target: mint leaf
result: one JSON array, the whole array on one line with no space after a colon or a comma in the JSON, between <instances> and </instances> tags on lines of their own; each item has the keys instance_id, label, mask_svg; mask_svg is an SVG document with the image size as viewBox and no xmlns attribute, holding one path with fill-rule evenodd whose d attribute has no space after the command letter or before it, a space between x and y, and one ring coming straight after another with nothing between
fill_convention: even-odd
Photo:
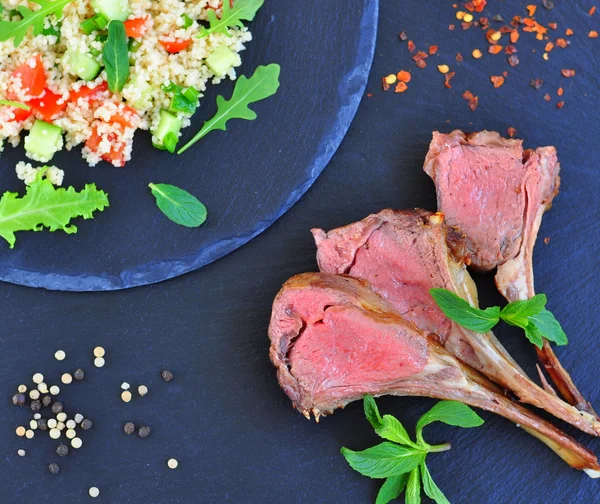
<instances>
[{"instance_id":1,"label":"mint leaf","mask_svg":"<svg viewBox=\"0 0 600 504\"><path fill-rule=\"evenodd\" d=\"M471 306L468 302L452 292L445 289L435 288L430 290L430 293L439 307L447 317L464 327L479 333L485 333L492 329L499 321L500 311L499 307L491 307L484 310Z\"/></svg>"},{"instance_id":2,"label":"mint leaf","mask_svg":"<svg viewBox=\"0 0 600 504\"><path fill-rule=\"evenodd\" d=\"M341 452L351 467L362 475L372 478L381 479L409 472L419 465L424 459L425 454L421 451L388 442L383 443L359 452L343 447Z\"/></svg>"},{"instance_id":3,"label":"mint leaf","mask_svg":"<svg viewBox=\"0 0 600 504\"><path fill-rule=\"evenodd\" d=\"M541 349L543 345L543 335L534 324L528 323L524 328L525 335L530 342L536 346Z\"/></svg>"},{"instance_id":4,"label":"mint leaf","mask_svg":"<svg viewBox=\"0 0 600 504\"><path fill-rule=\"evenodd\" d=\"M548 340L553 342L560 346L568 344L568 339L560 324L549 310L544 308L537 314L530 317L530 324L534 325L541 335Z\"/></svg>"},{"instance_id":5,"label":"mint leaf","mask_svg":"<svg viewBox=\"0 0 600 504\"><path fill-rule=\"evenodd\" d=\"M242 76L237 80L230 100L225 100L220 94L217 98L217 112L214 117L206 121L198 133L179 150L178 154L182 153L211 131L216 130L226 130L226 125L229 120L236 119L254 120L257 116L255 112L249 108L251 104L274 95L279 87L280 66L276 64L271 64L266 66L259 66L250 78Z\"/></svg>"},{"instance_id":6,"label":"mint leaf","mask_svg":"<svg viewBox=\"0 0 600 504\"><path fill-rule=\"evenodd\" d=\"M450 425L465 428L477 427L483 424L484 420L468 406L459 402L446 400L439 402L420 418L416 427L418 439L422 440L422 431L425 426L437 421Z\"/></svg>"},{"instance_id":7,"label":"mint leaf","mask_svg":"<svg viewBox=\"0 0 600 504\"><path fill-rule=\"evenodd\" d=\"M421 470L421 475L423 486L424 491L427 496L438 504L450 504L450 503L442 492L437 486L434 482L432 478L424 461L420 466Z\"/></svg>"},{"instance_id":8,"label":"mint leaf","mask_svg":"<svg viewBox=\"0 0 600 504\"><path fill-rule=\"evenodd\" d=\"M525 329L528 324L530 317L539 314L544 308L547 302L547 297L543 294L538 294L527 300L520 300L509 303L500 311L500 318L511 325L520 327Z\"/></svg>"},{"instance_id":9,"label":"mint leaf","mask_svg":"<svg viewBox=\"0 0 600 504\"><path fill-rule=\"evenodd\" d=\"M406 473L400 475L388 477L380 489L376 499L376 504L388 504L392 500L396 499L402 492L406 486L408 481L408 474Z\"/></svg>"},{"instance_id":10,"label":"mint leaf","mask_svg":"<svg viewBox=\"0 0 600 504\"><path fill-rule=\"evenodd\" d=\"M207 19L209 23L209 28L203 27L197 37L204 37L214 33L222 33L231 38L228 28L234 26L243 27L243 20L249 21L253 20L257 12L263 4L265 0L235 0L232 7L229 0L222 1L222 12L220 18L216 15L215 10L209 10L207 14Z\"/></svg>"},{"instance_id":11,"label":"mint leaf","mask_svg":"<svg viewBox=\"0 0 600 504\"><path fill-rule=\"evenodd\" d=\"M33 0L31 1L41 7L34 11L23 5L17 7L22 19L18 21L0 21L0 41L5 41L13 38L13 43L16 48L19 45L27 34L30 27L33 27L33 35L37 36L43 33L44 29L44 23L47 16L54 14L57 19L61 19L64 7L72 0Z\"/></svg>"},{"instance_id":12,"label":"mint leaf","mask_svg":"<svg viewBox=\"0 0 600 504\"><path fill-rule=\"evenodd\" d=\"M129 58L128 45L125 27L123 22L118 20L112 20L108 26L108 37L102 50L102 57L106 71L109 90L113 92L120 92L123 88L129 75Z\"/></svg>"},{"instance_id":13,"label":"mint leaf","mask_svg":"<svg viewBox=\"0 0 600 504\"><path fill-rule=\"evenodd\" d=\"M365 394L363 400L364 412L367 419L373 427L375 429L380 428L382 421L377 405L374 398L370 394Z\"/></svg>"},{"instance_id":14,"label":"mint leaf","mask_svg":"<svg viewBox=\"0 0 600 504\"><path fill-rule=\"evenodd\" d=\"M406 488L405 499L406 504L421 504L421 484L419 467L417 466L409 474Z\"/></svg>"},{"instance_id":15,"label":"mint leaf","mask_svg":"<svg viewBox=\"0 0 600 504\"><path fill-rule=\"evenodd\" d=\"M70 224L71 219L81 216L85 219L92 219L94 211L101 211L109 205L107 194L96 188L95 184L87 184L82 191L78 192L72 187L66 188L55 188L51 182L45 178L45 169L41 169L38 173L35 181L27 186L26 193L22 198L15 192L5 192L0 200L0 237L4 238L12 249L16 241L15 232L20 231L40 231L47 227L50 231L62 230L68 234L77 233L77 226Z\"/></svg>"},{"instance_id":16,"label":"mint leaf","mask_svg":"<svg viewBox=\"0 0 600 504\"><path fill-rule=\"evenodd\" d=\"M390 441L405 445L414 446L414 444L410 438L406 430L403 426L400 421L391 415L383 415L381 426L375 429L376 433L381 437Z\"/></svg>"},{"instance_id":17,"label":"mint leaf","mask_svg":"<svg viewBox=\"0 0 600 504\"><path fill-rule=\"evenodd\" d=\"M205 222L207 215L206 207L194 196L188 192L176 186L168 184L156 184L150 183L149 186L156 199L156 203L159 209L172 221L180 225L191 228L198 227Z\"/></svg>"}]
</instances>

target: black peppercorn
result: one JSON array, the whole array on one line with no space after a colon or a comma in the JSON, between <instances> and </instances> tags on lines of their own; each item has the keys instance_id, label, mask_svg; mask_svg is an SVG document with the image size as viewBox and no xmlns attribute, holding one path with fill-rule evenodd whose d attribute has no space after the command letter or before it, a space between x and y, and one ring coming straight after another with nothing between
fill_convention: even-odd
<instances>
[{"instance_id":1,"label":"black peppercorn","mask_svg":"<svg viewBox=\"0 0 600 504\"><path fill-rule=\"evenodd\" d=\"M124 426L124 432L129 435L134 433L135 431L135 427L134 423L130 422L127 422Z\"/></svg>"},{"instance_id":2,"label":"black peppercorn","mask_svg":"<svg viewBox=\"0 0 600 504\"><path fill-rule=\"evenodd\" d=\"M92 421L86 418L87 419L82 420L81 424L81 428L84 430L89 430L92 426L93 425Z\"/></svg>"},{"instance_id":3,"label":"black peppercorn","mask_svg":"<svg viewBox=\"0 0 600 504\"><path fill-rule=\"evenodd\" d=\"M38 429L43 430L47 430L47 420L42 418L41 418L37 420Z\"/></svg>"},{"instance_id":4,"label":"black peppercorn","mask_svg":"<svg viewBox=\"0 0 600 504\"><path fill-rule=\"evenodd\" d=\"M68 455L69 451L69 447L64 444L59 444L56 449L56 452L60 457Z\"/></svg>"},{"instance_id":5,"label":"black peppercorn","mask_svg":"<svg viewBox=\"0 0 600 504\"><path fill-rule=\"evenodd\" d=\"M49 470L52 474L57 475L60 473L60 469L59 465L55 463L51 463L48 467Z\"/></svg>"},{"instance_id":6,"label":"black peppercorn","mask_svg":"<svg viewBox=\"0 0 600 504\"><path fill-rule=\"evenodd\" d=\"M138 433L139 437L144 438L150 435L151 429L149 426L143 426L139 428Z\"/></svg>"},{"instance_id":7,"label":"black peppercorn","mask_svg":"<svg viewBox=\"0 0 600 504\"><path fill-rule=\"evenodd\" d=\"M43 407L49 407L52 402L52 397L49 395L45 395L42 399L42 403Z\"/></svg>"},{"instance_id":8,"label":"black peppercorn","mask_svg":"<svg viewBox=\"0 0 600 504\"><path fill-rule=\"evenodd\" d=\"M173 379L173 375L170 371L166 370L162 370L161 372L161 376L162 378L165 382L169 382Z\"/></svg>"},{"instance_id":9,"label":"black peppercorn","mask_svg":"<svg viewBox=\"0 0 600 504\"><path fill-rule=\"evenodd\" d=\"M52 404L52 409L51 407L52 413L57 414L63 411L63 404L60 402L56 402Z\"/></svg>"},{"instance_id":10,"label":"black peppercorn","mask_svg":"<svg viewBox=\"0 0 600 504\"><path fill-rule=\"evenodd\" d=\"M75 379L76 380L80 381L84 379L85 375L84 371L80 368L79 368L74 371L73 376Z\"/></svg>"},{"instance_id":11,"label":"black peppercorn","mask_svg":"<svg viewBox=\"0 0 600 504\"><path fill-rule=\"evenodd\" d=\"M30 406L31 410L35 412L39 412L41 409L42 405L40 401L39 400L35 400L31 402Z\"/></svg>"},{"instance_id":12,"label":"black peppercorn","mask_svg":"<svg viewBox=\"0 0 600 504\"><path fill-rule=\"evenodd\" d=\"M24 394L22 394L18 393L18 394L13 395L12 400L14 405L22 406L25 404L26 400L26 398Z\"/></svg>"}]
</instances>

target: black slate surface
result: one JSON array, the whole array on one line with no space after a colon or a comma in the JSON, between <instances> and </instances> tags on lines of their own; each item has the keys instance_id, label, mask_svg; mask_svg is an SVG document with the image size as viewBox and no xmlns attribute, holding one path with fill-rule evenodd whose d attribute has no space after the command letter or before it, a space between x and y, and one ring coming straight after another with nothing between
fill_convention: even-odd
<instances>
[{"instance_id":1,"label":"black slate surface","mask_svg":"<svg viewBox=\"0 0 600 504\"><path fill-rule=\"evenodd\" d=\"M13 430L27 415L13 406L5 410L0 434L2 503L86 503L88 486L97 485L103 493L95 502L116 503L372 503L379 484L351 471L338 452L342 445L360 450L378 442L356 403L315 425L297 414L277 385L267 354L267 328L271 302L282 282L295 273L317 269L309 228L339 226L387 206L434 208L433 184L420 170L432 130L517 128L528 146L556 144L562 164L562 188L552 210L545 216L540 237L551 237L549 245L538 244L535 254L536 290L549 294L550 304L572 341L557 352L591 402L600 405L596 371L600 363L600 350L596 335L599 318L596 308L600 241L595 217L598 189L598 42L584 36L600 19L586 17L591 2L580 0L573 4L559 1L553 12L540 11L541 20L558 20L560 35L567 25L575 31L570 50L552 52L548 63L540 59L540 44L525 34L519 46L520 67L510 70L505 87L492 91L488 65L503 71L504 56L478 62L466 57L474 47L487 47L479 31L447 32L454 12L449 5L426 9L420 1L383 2L376 55L368 91L345 141L322 176L296 206L265 233L231 255L199 271L164 283L123 292L88 294L58 293L0 284L0 306L2 317L0 376L6 409L14 387L39 369L49 375L82 364L89 373L88 381L67 388L64 401L91 417L96 426L84 436L84 449L60 461L64 471L58 478L46 472L53 444L47 439L19 440ZM598 503L598 483L567 467L548 449L505 420L483 412L486 425L469 431L438 425L428 428L432 441L452 441L452 450L429 458L430 471L451 502L471 504L495 503ZM380 401L381 410L397 415L409 428L435 401L415 398L387 398ZM534 351L519 333L503 327L496 334L527 371L534 377ZM406 29L419 48L437 42L441 55L417 72L396 32ZM380 91L380 76L403 68L413 70L413 84L403 96ZM452 62L457 49L466 56L450 90L444 89L435 62ZM121 381L148 384L149 395L125 405L119 398ZM120 432L121 424L129 419L150 424L154 430L148 439L129 438ZM500 302L489 276L478 277L483 305ZM491 2L490 13L524 14L524 2ZM106 367L98 371L91 366L91 350L100 343L108 350ZM480 108L473 114L459 95L467 88L480 95ZM600 449L597 440L569 428L565 429L594 450ZM166 365L177 375L170 385L161 382L157 372ZM564 85L566 106L557 111L555 89ZM545 86L538 93L527 84L530 78L545 78ZM570 80L560 78L560 68L576 68L577 76ZM70 354L61 365L51 357L58 347ZM171 455L180 460L180 468L171 472L164 464ZM20 446L28 450L25 460L14 454ZM546 90L554 95L551 104L541 98Z\"/></svg>"}]
</instances>

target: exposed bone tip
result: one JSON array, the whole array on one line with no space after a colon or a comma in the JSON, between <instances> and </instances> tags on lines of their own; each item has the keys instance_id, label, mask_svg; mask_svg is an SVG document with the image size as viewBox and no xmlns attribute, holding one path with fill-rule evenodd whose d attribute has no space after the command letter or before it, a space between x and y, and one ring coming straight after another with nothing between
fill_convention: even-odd
<instances>
[{"instance_id":1,"label":"exposed bone tip","mask_svg":"<svg viewBox=\"0 0 600 504\"><path fill-rule=\"evenodd\" d=\"M590 478L595 479L599 478L600 476L600 471L592 469L586 468L583 469L583 470Z\"/></svg>"},{"instance_id":2,"label":"exposed bone tip","mask_svg":"<svg viewBox=\"0 0 600 504\"><path fill-rule=\"evenodd\" d=\"M429 218L430 223L436 225L442 224L444 221L444 217L445 217L444 213L440 212L435 212L437 213L432 214Z\"/></svg>"},{"instance_id":3,"label":"exposed bone tip","mask_svg":"<svg viewBox=\"0 0 600 504\"><path fill-rule=\"evenodd\" d=\"M309 420L311 419L310 412L309 410L302 410L301 412L305 417L306 418Z\"/></svg>"}]
</instances>

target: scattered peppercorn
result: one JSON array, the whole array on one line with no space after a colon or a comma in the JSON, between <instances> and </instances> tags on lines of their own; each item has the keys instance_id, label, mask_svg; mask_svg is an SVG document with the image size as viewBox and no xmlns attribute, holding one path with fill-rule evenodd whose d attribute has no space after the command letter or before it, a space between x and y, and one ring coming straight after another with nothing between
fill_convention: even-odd
<instances>
[{"instance_id":1,"label":"scattered peppercorn","mask_svg":"<svg viewBox=\"0 0 600 504\"><path fill-rule=\"evenodd\" d=\"M542 4L545 9L550 10L554 8L555 6L553 0L542 0Z\"/></svg>"},{"instance_id":2,"label":"scattered peppercorn","mask_svg":"<svg viewBox=\"0 0 600 504\"><path fill-rule=\"evenodd\" d=\"M503 22L504 20L504 19L501 14L497 14L493 16L493 20L496 22Z\"/></svg>"},{"instance_id":3,"label":"scattered peppercorn","mask_svg":"<svg viewBox=\"0 0 600 504\"><path fill-rule=\"evenodd\" d=\"M544 82L542 79L531 79L529 83L534 89L539 90L542 86Z\"/></svg>"},{"instance_id":4,"label":"scattered peppercorn","mask_svg":"<svg viewBox=\"0 0 600 504\"><path fill-rule=\"evenodd\" d=\"M75 380L80 381L84 379L85 375L84 371L80 368L77 368L73 374L74 379L75 377Z\"/></svg>"},{"instance_id":5,"label":"scattered peppercorn","mask_svg":"<svg viewBox=\"0 0 600 504\"><path fill-rule=\"evenodd\" d=\"M64 384L71 384L73 380L73 378L71 374L69 373L64 373L61 377L61 382Z\"/></svg>"},{"instance_id":6,"label":"scattered peppercorn","mask_svg":"<svg viewBox=\"0 0 600 504\"><path fill-rule=\"evenodd\" d=\"M43 407L47 407L51 405L52 401L52 397L50 395L46 395L42 397L42 405Z\"/></svg>"},{"instance_id":7,"label":"scattered peppercorn","mask_svg":"<svg viewBox=\"0 0 600 504\"><path fill-rule=\"evenodd\" d=\"M515 55L517 54L511 54L508 59L508 63L513 67L517 66L519 63L519 58Z\"/></svg>"},{"instance_id":8,"label":"scattered peppercorn","mask_svg":"<svg viewBox=\"0 0 600 504\"><path fill-rule=\"evenodd\" d=\"M100 490L96 487L90 487L89 492L90 497L95 498L99 496L100 492Z\"/></svg>"},{"instance_id":9,"label":"scattered peppercorn","mask_svg":"<svg viewBox=\"0 0 600 504\"><path fill-rule=\"evenodd\" d=\"M26 455L26 451L23 449L19 449L18 451L17 449L17 453L20 457L24 457Z\"/></svg>"},{"instance_id":10,"label":"scattered peppercorn","mask_svg":"<svg viewBox=\"0 0 600 504\"><path fill-rule=\"evenodd\" d=\"M60 469L59 465L55 463L52 463L48 465L49 472L55 475L57 475L60 473Z\"/></svg>"},{"instance_id":11,"label":"scattered peppercorn","mask_svg":"<svg viewBox=\"0 0 600 504\"><path fill-rule=\"evenodd\" d=\"M63 404L60 402L58 401L53 403L51 409L52 413L57 414L63 411Z\"/></svg>"},{"instance_id":12,"label":"scattered peppercorn","mask_svg":"<svg viewBox=\"0 0 600 504\"><path fill-rule=\"evenodd\" d=\"M92 421L86 418L81 422L81 428L84 430L89 430L92 426L93 425Z\"/></svg>"},{"instance_id":13,"label":"scattered peppercorn","mask_svg":"<svg viewBox=\"0 0 600 504\"><path fill-rule=\"evenodd\" d=\"M14 405L22 406L25 404L26 400L26 398L24 394L20 393L13 395L12 400Z\"/></svg>"},{"instance_id":14,"label":"scattered peppercorn","mask_svg":"<svg viewBox=\"0 0 600 504\"><path fill-rule=\"evenodd\" d=\"M26 431L25 427L21 426L20 426L16 428L16 432L15 430L17 436L21 437L25 436Z\"/></svg>"},{"instance_id":15,"label":"scattered peppercorn","mask_svg":"<svg viewBox=\"0 0 600 504\"><path fill-rule=\"evenodd\" d=\"M127 422L124 426L124 432L128 435L133 434L135 431L135 424L132 422Z\"/></svg>"},{"instance_id":16,"label":"scattered peppercorn","mask_svg":"<svg viewBox=\"0 0 600 504\"><path fill-rule=\"evenodd\" d=\"M39 384L43 383L44 379L44 378L43 374L39 373L35 373L32 378L32 380L35 384Z\"/></svg>"},{"instance_id":17,"label":"scattered peppercorn","mask_svg":"<svg viewBox=\"0 0 600 504\"><path fill-rule=\"evenodd\" d=\"M54 355L55 359L61 361L65 359L66 355L65 351L59 350L57 351L56 351Z\"/></svg>"},{"instance_id":18,"label":"scattered peppercorn","mask_svg":"<svg viewBox=\"0 0 600 504\"><path fill-rule=\"evenodd\" d=\"M76 449L82 448L81 447L83 443L81 439L77 437L76 437L71 440L71 446Z\"/></svg>"},{"instance_id":19,"label":"scattered peppercorn","mask_svg":"<svg viewBox=\"0 0 600 504\"><path fill-rule=\"evenodd\" d=\"M98 368L102 368L105 364L105 359L101 357L98 357L94 359L94 366Z\"/></svg>"},{"instance_id":20,"label":"scattered peppercorn","mask_svg":"<svg viewBox=\"0 0 600 504\"><path fill-rule=\"evenodd\" d=\"M131 401L132 397L132 393L128 390L126 390L121 393L121 399L125 402L127 403Z\"/></svg>"},{"instance_id":21,"label":"scattered peppercorn","mask_svg":"<svg viewBox=\"0 0 600 504\"><path fill-rule=\"evenodd\" d=\"M178 462L176 459L172 458L168 460L167 465L170 469L176 469L178 466Z\"/></svg>"},{"instance_id":22,"label":"scattered peppercorn","mask_svg":"<svg viewBox=\"0 0 600 504\"><path fill-rule=\"evenodd\" d=\"M41 410L42 406L41 402L39 400L35 400L31 402L30 407L32 411L37 412Z\"/></svg>"},{"instance_id":23,"label":"scattered peppercorn","mask_svg":"<svg viewBox=\"0 0 600 504\"><path fill-rule=\"evenodd\" d=\"M148 393L148 389L147 386L143 385L139 385L141 386L138 386L138 394L143 397L144 396Z\"/></svg>"},{"instance_id":24,"label":"scattered peppercorn","mask_svg":"<svg viewBox=\"0 0 600 504\"><path fill-rule=\"evenodd\" d=\"M162 370L161 372L161 376L164 381L166 382L170 382L173 378L174 377L172 373L170 371L166 370Z\"/></svg>"},{"instance_id":25,"label":"scattered peppercorn","mask_svg":"<svg viewBox=\"0 0 600 504\"><path fill-rule=\"evenodd\" d=\"M139 437L144 438L145 438L150 435L151 431L151 428L148 426L143 426L139 428L138 433Z\"/></svg>"},{"instance_id":26,"label":"scattered peppercorn","mask_svg":"<svg viewBox=\"0 0 600 504\"><path fill-rule=\"evenodd\" d=\"M38 425L38 429L43 430L43 431L47 430L47 420L42 418L41 418L37 420Z\"/></svg>"},{"instance_id":27,"label":"scattered peppercorn","mask_svg":"<svg viewBox=\"0 0 600 504\"><path fill-rule=\"evenodd\" d=\"M23 384L20 384L17 389L18 393L20 393L25 394L23 393L27 392L27 386Z\"/></svg>"},{"instance_id":28,"label":"scattered peppercorn","mask_svg":"<svg viewBox=\"0 0 600 504\"><path fill-rule=\"evenodd\" d=\"M57 446L56 451L57 454L62 457L65 456L67 456L69 452L69 449L67 445L61 443Z\"/></svg>"}]
</instances>

